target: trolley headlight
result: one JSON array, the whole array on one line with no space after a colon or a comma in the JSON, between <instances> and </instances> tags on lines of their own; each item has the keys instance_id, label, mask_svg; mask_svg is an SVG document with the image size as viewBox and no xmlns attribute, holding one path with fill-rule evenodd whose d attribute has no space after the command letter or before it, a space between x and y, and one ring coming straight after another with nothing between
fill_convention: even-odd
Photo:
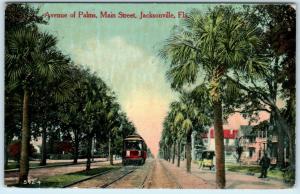
<instances>
[{"instance_id":1,"label":"trolley headlight","mask_svg":"<svg viewBox=\"0 0 300 194\"><path fill-rule=\"evenodd\" d=\"M141 151L138 151L138 156L141 156Z\"/></svg>"},{"instance_id":2,"label":"trolley headlight","mask_svg":"<svg viewBox=\"0 0 300 194\"><path fill-rule=\"evenodd\" d=\"M129 157L130 155L130 151L128 149L126 152L126 157Z\"/></svg>"}]
</instances>

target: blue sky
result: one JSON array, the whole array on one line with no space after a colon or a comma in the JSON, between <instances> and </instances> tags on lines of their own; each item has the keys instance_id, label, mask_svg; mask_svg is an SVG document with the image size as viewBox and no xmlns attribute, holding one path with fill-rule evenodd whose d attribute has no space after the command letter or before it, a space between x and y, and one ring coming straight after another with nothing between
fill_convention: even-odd
<instances>
[{"instance_id":1,"label":"blue sky","mask_svg":"<svg viewBox=\"0 0 300 194\"><path fill-rule=\"evenodd\" d=\"M205 12L211 7L215 6L215 4L175 4L149 3L145 4L123 3L39 3L33 3L33 7L40 7L40 14L67 14L68 18L50 18L48 24L39 26L42 31L48 32L54 35L58 38L58 48L71 57L75 64L86 66L99 75L116 94L119 102L131 121L135 124L139 133L143 136L153 153L157 153L163 121L167 113L170 103L177 99L177 94L170 89L170 84L166 79L165 74L169 66L159 58L158 51L162 47L163 43L170 35L171 30L174 25L180 24L180 20L177 16L176 19L139 19L140 13L159 13L172 12L176 17L180 10L188 13L191 9L196 8ZM130 13L136 13L137 19L103 18L99 18L100 11L105 12L118 14L119 12ZM68 16L74 12L78 15L78 11L93 13L97 14L98 18L72 18ZM245 122L238 114L231 123L236 123L236 126L228 126L231 127L238 127Z\"/></svg>"},{"instance_id":2,"label":"blue sky","mask_svg":"<svg viewBox=\"0 0 300 194\"><path fill-rule=\"evenodd\" d=\"M179 24L179 19L124 19L112 18L114 19L102 18L89 19L83 18L69 18L50 18L47 25L41 25L40 29L48 32L54 35L58 38L58 48L71 57L76 64L87 66L98 74L111 88L116 94L123 109L136 126L140 134L145 138L153 152L156 153L158 149L158 144L162 127L162 122L168 110L169 103L176 99L176 93L171 90L169 82L165 79L165 73L168 67L157 55L158 51L161 46L163 41L168 37L173 26ZM130 3L118 4L76 3L34 3L33 5L40 8L40 13L44 14L47 12L51 14L69 14L80 11L92 13L99 15L100 11L134 13L139 17L141 11L146 13L150 12L155 13L163 13L169 11L177 15L178 10L187 12L194 7L205 11L211 5L199 4L159 4L155 3L145 4L134 4Z\"/></svg>"}]
</instances>

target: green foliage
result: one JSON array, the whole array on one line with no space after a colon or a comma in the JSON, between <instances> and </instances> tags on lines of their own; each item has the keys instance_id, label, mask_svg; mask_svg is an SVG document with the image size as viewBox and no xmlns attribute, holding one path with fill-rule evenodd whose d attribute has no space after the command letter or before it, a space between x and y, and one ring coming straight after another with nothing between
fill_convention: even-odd
<instances>
[{"instance_id":1,"label":"green foliage","mask_svg":"<svg viewBox=\"0 0 300 194\"><path fill-rule=\"evenodd\" d=\"M195 83L201 75L202 81L210 81L210 90L217 88L222 88L220 77L231 70L243 72L245 76L261 75L265 68L266 64L263 58L255 52L256 48L262 45L256 26L250 23L239 13L229 6L216 6L215 8L204 14L198 10L193 10L189 13L189 17L183 21L181 26L175 26L169 38L160 52L160 55L170 63L170 68L167 74L167 78L171 81L171 86L175 89L179 90L186 84ZM234 89L229 87L231 91ZM213 76L215 80L213 81Z\"/></svg>"},{"instance_id":2,"label":"green foliage","mask_svg":"<svg viewBox=\"0 0 300 194\"><path fill-rule=\"evenodd\" d=\"M38 16L39 9L35 9L33 8L29 5L25 3L8 3L6 4L5 15L5 28L6 32L10 32L8 31L14 30L25 27L36 27L36 24L46 24L47 22L44 18L43 16Z\"/></svg>"},{"instance_id":3,"label":"green foliage","mask_svg":"<svg viewBox=\"0 0 300 194\"><path fill-rule=\"evenodd\" d=\"M98 75L79 65L75 65L68 56L64 55L57 47L57 38L49 33L42 32L38 29L37 24L45 24L47 23L42 16L37 16L38 10L31 7L27 4L17 4L11 3L7 5L5 22L7 30L5 45L5 98L6 107L5 118L5 128L6 146L14 136L18 136L22 121L22 102L24 90L29 90L30 98L30 130L32 137L36 138L40 137L42 133L41 129L45 129L46 133L48 152L53 152L55 148L55 142L68 142L67 148L64 146L65 151L78 151L80 145L85 145L91 138L95 137L97 142L103 143L107 143L109 133L115 139L114 152L120 154L122 147L122 141L124 137L135 132L135 127L122 110L113 92ZM73 154L74 157L78 157L78 154Z\"/></svg>"},{"instance_id":4,"label":"green foliage","mask_svg":"<svg viewBox=\"0 0 300 194\"><path fill-rule=\"evenodd\" d=\"M170 104L170 109L164 121L163 125L163 129L160 144L160 152L163 152L164 147L169 147L172 143L174 144L177 140L181 141L185 137L193 131L204 132L206 126L211 124L211 121L206 111L209 106L200 106L201 102L196 103L195 98L200 99L201 97L205 99L205 92L201 93L200 89L196 90L189 93L183 93L180 97L180 101L175 101ZM200 95L194 95L198 93Z\"/></svg>"}]
</instances>

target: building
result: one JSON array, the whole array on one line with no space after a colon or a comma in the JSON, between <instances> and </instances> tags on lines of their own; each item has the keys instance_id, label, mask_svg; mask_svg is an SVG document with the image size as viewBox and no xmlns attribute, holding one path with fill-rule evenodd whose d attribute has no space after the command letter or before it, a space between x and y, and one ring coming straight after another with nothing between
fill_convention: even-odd
<instances>
[{"instance_id":1,"label":"building","mask_svg":"<svg viewBox=\"0 0 300 194\"><path fill-rule=\"evenodd\" d=\"M235 162L236 160L236 140L238 136L239 130L237 129L223 129L224 135L224 144L225 158L225 162ZM202 134L204 148L207 150L215 150L215 145L214 128L210 128L208 133Z\"/></svg>"},{"instance_id":2,"label":"building","mask_svg":"<svg viewBox=\"0 0 300 194\"><path fill-rule=\"evenodd\" d=\"M271 159L271 164L276 164L277 158L277 146L278 140L277 136L272 134L268 132L268 128L254 128L254 126L241 126L239 136L237 140L238 141L238 145L242 147L243 151L241 155L241 161L242 163L251 164L257 164L264 154L266 152Z\"/></svg>"},{"instance_id":3,"label":"building","mask_svg":"<svg viewBox=\"0 0 300 194\"><path fill-rule=\"evenodd\" d=\"M253 164L257 164L265 153L267 153L271 160L271 164L276 164L278 155L278 137L274 131L270 129L268 122L263 122L255 126L241 125L239 129L224 129L224 139L225 161L229 163L235 163L238 157L237 148L242 146L242 151L240 159L242 163L250 165ZM199 159L203 150L215 150L215 146L214 129L210 128L207 133L193 134L192 139L196 138L192 142L192 153L193 159ZM284 159L288 158L288 153L285 147L284 154Z\"/></svg>"}]
</instances>

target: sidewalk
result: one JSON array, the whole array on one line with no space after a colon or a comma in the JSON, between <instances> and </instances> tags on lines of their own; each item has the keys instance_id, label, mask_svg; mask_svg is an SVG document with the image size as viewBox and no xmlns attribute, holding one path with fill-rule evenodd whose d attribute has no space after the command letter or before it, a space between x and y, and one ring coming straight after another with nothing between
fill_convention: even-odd
<instances>
[{"instance_id":1,"label":"sidewalk","mask_svg":"<svg viewBox=\"0 0 300 194\"><path fill-rule=\"evenodd\" d=\"M229 189L286 189L291 187L281 181L276 180L272 179L259 179L258 177L239 173L226 171L226 188ZM216 188L215 185L215 172L210 170L204 169L203 170L199 169L197 164L192 163L191 168L191 176L193 176L198 177L198 181L207 183L208 187L211 187ZM186 166L185 161L181 161L180 166L181 171L186 173ZM175 169L173 168L177 166L176 165L165 161L164 164L167 164L169 168Z\"/></svg>"},{"instance_id":2,"label":"sidewalk","mask_svg":"<svg viewBox=\"0 0 300 194\"><path fill-rule=\"evenodd\" d=\"M84 163L79 163L81 164L72 165L62 166L47 168L42 168L30 169L28 178L29 180L38 179L51 176L65 174L74 172L78 172L86 169L86 164ZM10 185L17 184L18 180L18 172L5 172L5 176L4 183L6 185ZM109 165L109 161L99 161L91 164L91 168L98 168L102 166L106 166ZM113 164L117 164L121 162L121 160L115 160Z\"/></svg>"},{"instance_id":3,"label":"sidewalk","mask_svg":"<svg viewBox=\"0 0 300 194\"><path fill-rule=\"evenodd\" d=\"M214 183L213 184L206 181L198 176L188 173L183 168L179 168L175 165L173 165L173 164L161 159L161 160L164 165L168 170L170 173L177 181L182 187L184 189L215 189L216 187Z\"/></svg>"},{"instance_id":4,"label":"sidewalk","mask_svg":"<svg viewBox=\"0 0 300 194\"><path fill-rule=\"evenodd\" d=\"M35 169L44 168L57 167L62 166L75 165L84 164L86 163L86 159L78 159L77 164L75 164L74 165L73 160L55 160L47 159L47 165L43 166L39 166L40 160L31 160L30 162L29 169ZM95 159L91 161L91 163L98 162L104 162L108 160L105 158L95 158ZM5 169L5 172L10 172L19 171L19 168L13 168L9 169Z\"/></svg>"}]
</instances>

